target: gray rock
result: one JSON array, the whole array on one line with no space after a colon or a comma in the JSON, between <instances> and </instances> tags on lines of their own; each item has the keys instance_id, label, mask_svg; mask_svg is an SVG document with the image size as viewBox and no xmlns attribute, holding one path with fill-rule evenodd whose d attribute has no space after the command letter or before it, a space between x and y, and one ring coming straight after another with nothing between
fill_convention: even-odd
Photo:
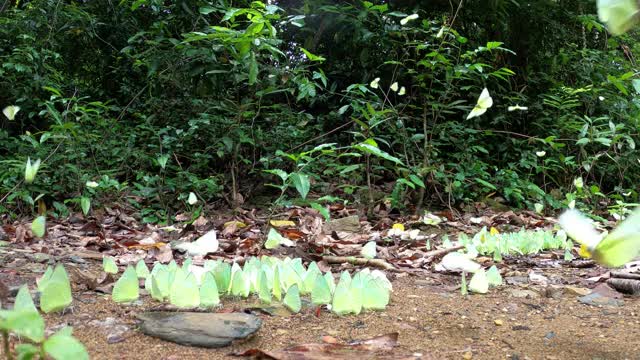
<instances>
[{"instance_id":1,"label":"gray rock","mask_svg":"<svg viewBox=\"0 0 640 360\"><path fill-rule=\"evenodd\" d=\"M587 305L598 306L609 306L618 307L623 305L624 301L620 299L616 299L605 296L595 292L578 298L579 302Z\"/></svg>"},{"instance_id":2,"label":"gray rock","mask_svg":"<svg viewBox=\"0 0 640 360\"><path fill-rule=\"evenodd\" d=\"M254 334L262 326L262 320L254 315L242 313L206 313L184 312L147 312L137 316L142 320L140 328L144 334L180 344L185 345L210 348L216 348L230 345L235 340L244 339Z\"/></svg>"}]
</instances>

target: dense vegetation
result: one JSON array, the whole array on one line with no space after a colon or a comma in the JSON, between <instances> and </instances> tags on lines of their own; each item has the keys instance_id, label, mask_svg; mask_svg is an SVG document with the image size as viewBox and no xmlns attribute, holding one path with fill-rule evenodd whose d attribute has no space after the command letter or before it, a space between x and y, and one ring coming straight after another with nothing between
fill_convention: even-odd
<instances>
[{"instance_id":1,"label":"dense vegetation","mask_svg":"<svg viewBox=\"0 0 640 360\"><path fill-rule=\"evenodd\" d=\"M127 203L147 222L165 221L181 208L194 206L187 196L193 191L203 203L226 202L231 207L265 198L284 204L305 199L310 188L316 205L345 200L371 207L380 202L401 211L461 204L496 196L513 206L559 208L577 199L578 206L609 208L637 202L640 165L635 147L639 137L640 82L636 75L635 56L639 44L634 33L611 39L596 17L595 2L538 0L527 1L481 0L472 2L287 0L277 1L184 0L180 1L138 0L109 1L29 0L4 2L0 8L0 108L14 104L21 108L12 121L3 116L0 132L0 190L2 211L14 214L48 210L60 216L101 203ZM484 115L466 120L485 86L495 103ZM43 159L34 183L23 181L27 159ZM516 104L528 108L507 111Z\"/></svg>"}]
</instances>

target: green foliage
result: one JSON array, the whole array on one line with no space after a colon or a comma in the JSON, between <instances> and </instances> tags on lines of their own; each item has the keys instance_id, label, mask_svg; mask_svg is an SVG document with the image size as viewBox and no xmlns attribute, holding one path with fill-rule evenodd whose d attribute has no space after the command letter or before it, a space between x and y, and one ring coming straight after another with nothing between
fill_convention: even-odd
<instances>
[{"instance_id":1,"label":"green foliage","mask_svg":"<svg viewBox=\"0 0 640 360\"><path fill-rule=\"evenodd\" d=\"M9 335L15 335L23 342L15 346L15 356L19 359L31 359L39 354L44 357L45 355L57 360L68 359L89 359L86 349L77 339L72 336L72 331L70 327L65 327L49 337L45 337L45 324L44 320L36 308L29 292L28 286L24 285L20 288L12 310L0 310L0 330L5 344L9 344ZM7 359L14 358L12 353L4 353Z\"/></svg>"},{"instance_id":2,"label":"green foliage","mask_svg":"<svg viewBox=\"0 0 640 360\"><path fill-rule=\"evenodd\" d=\"M533 208L537 203L551 209L566 206L571 200L560 194L573 192L573 180L579 175L589 186L589 194L577 199L583 207L603 207L610 199L624 204L639 202L635 181L640 175L635 157L638 129L640 82L637 78L633 55L639 48L635 33L609 39L592 3L538 0L527 3L496 1L465 2L452 10L447 3L409 3L317 1L161 2L154 0L123 1L114 6L100 1L59 4L50 0L11 3L0 15L0 108L5 109L0 136L0 191L5 195L0 210L14 215L48 209L51 215L64 217L74 210L88 215L103 205L115 202L134 208L142 222L166 223L186 207L195 216L212 203L225 199L233 208L252 195L266 193L277 206L297 203L314 207L327 218L326 202L356 202L369 208L381 201L401 210L432 204L451 205L498 195L514 206ZM478 116L468 117L486 87L494 105ZM614 24L604 9L599 16L616 33L627 30L632 20ZM316 201L316 194L330 196Z\"/></svg>"}]
</instances>

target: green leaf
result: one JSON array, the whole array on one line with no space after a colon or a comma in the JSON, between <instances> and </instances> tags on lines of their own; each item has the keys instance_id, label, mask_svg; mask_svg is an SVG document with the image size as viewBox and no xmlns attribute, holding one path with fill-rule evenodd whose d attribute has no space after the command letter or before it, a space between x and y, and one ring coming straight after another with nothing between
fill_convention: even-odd
<instances>
[{"instance_id":1,"label":"green leaf","mask_svg":"<svg viewBox=\"0 0 640 360\"><path fill-rule=\"evenodd\" d=\"M312 208L316 210L324 217L325 221L329 221L331 217L330 218L330 213L328 209L320 204L316 202L311 202L313 203L310 203L311 208Z\"/></svg>"},{"instance_id":2,"label":"green leaf","mask_svg":"<svg viewBox=\"0 0 640 360\"><path fill-rule=\"evenodd\" d=\"M44 340L45 330L45 324L43 319L37 311L27 310L15 310L6 312L6 316L2 322L0 322L0 328L13 333L19 336L23 336L35 342L40 342Z\"/></svg>"},{"instance_id":3,"label":"green leaf","mask_svg":"<svg viewBox=\"0 0 640 360\"><path fill-rule=\"evenodd\" d=\"M304 200L306 197L307 196L310 189L310 185L309 176L305 174L299 173L294 173L290 175L290 177L296 189Z\"/></svg>"},{"instance_id":4,"label":"green leaf","mask_svg":"<svg viewBox=\"0 0 640 360\"><path fill-rule=\"evenodd\" d=\"M249 63L249 85L253 85L257 82L257 78L259 70L258 68L258 64L255 57L255 53L252 53L251 56Z\"/></svg>"},{"instance_id":5,"label":"green leaf","mask_svg":"<svg viewBox=\"0 0 640 360\"><path fill-rule=\"evenodd\" d=\"M323 62L327 59L323 57L318 55L313 54L304 48L301 48L302 51L309 60L315 62Z\"/></svg>"},{"instance_id":6,"label":"green leaf","mask_svg":"<svg viewBox=\"0 0 640 360\"><path fill-rule=\"evenodd\" d=\"M40 351L38 347L32 344L23 343L15 346L15 351L17 355L17 360L29 360L36 359Z\"/></svg>"},{"instance_id":7,"label":"green leaf","mask_svg":"<svg viewBox=\"0 0 640 360\"><path fill-rule=\"evenodd\" d=\"M393 162L399 165L404 165L401 160L391 155L375 146L368 143L361 143L352 147L363 152L368 153L373 155Z\"/></svg>"},{"instance_id":8,"label":"green leaf","mask_svg":"<svg viewBox=\"0 0 640 360\"><path fill-rule=\"evenodd\" d=\"M83 214L86 215L87 215L90 209L91 204L91 200L87 197L81 197L80 202Z\"/></svg>"},{"instance_id":9,"label":"green leaf","mask_svg":"<svg viewBox=\"0 0 640 360\"><path fill-rule=\"evenodd\" d=\"M46 225L46 220L45 216L38 216L37 218L32 221L31 227L33 234L37 237L41 238L45 235Z\"/></svg>"},{"instance_id":10,"label":"green leaf","mask_svg":"<svg viewBox=\"0 0 640 360\"><path fill-rule=\"evenodd\" d=\"M70 282L66 271L62 264L57 264L50 278L46 283L40 299L40 306L41 310L47 313L63 310L72 303L72 296Z\"/></svg>"},{"instance_id":11,"label":"green leaf","mask_svg":"<svg viewBox=\"0 0 640 360\"><path fill-rule=\"evenodd\" d=\"M112 293L112 300L117 303L122 303L133 302L139 298L139 287L138 278L135 270L133 266L129 265L126 269L122 275L115 284Z\"/></svg>"},{"instance_id":12,"label":"green leaf","mask_svg":"<svg viewBox=\"0 0 640 360\"><path fill-rule=\"evenodd\" d=\"M79 360L90 359L86 349L83 344L73 337L62 330L50 337L44 342L43 347L44 351L55 360L66 360L70 359Z\"/></svg>"}]
</instances>

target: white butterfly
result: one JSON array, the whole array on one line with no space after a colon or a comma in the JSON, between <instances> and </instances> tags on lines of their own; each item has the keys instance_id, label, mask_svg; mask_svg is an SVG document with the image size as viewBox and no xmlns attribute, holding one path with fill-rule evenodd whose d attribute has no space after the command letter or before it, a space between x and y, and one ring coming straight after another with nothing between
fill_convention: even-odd
<instances>
[{"instance_id":1,"label":"white butterfly","mask_svg":"<svg viewBox=\"0 0 640 360\"><path fill-rule=\"evenodd\" d=\"M3 113L7 118L7 119L11 121L15 119L16 114L20 111L21 108L18 106L8 106L3 109Z\"/></svg>"},{"instance_id":2,"label":"white butterfly","mask_svg":"<svg viewBox=\"0 0 640 360\"><path fill-rule=\"evenodd\" d=\"M466 119L468 120L475 117L480 116L486 112L493 104L493 100L490 95L487 88L484 88L479 97L476 105L468 115Z\"/></svg>"}]
</instances>

